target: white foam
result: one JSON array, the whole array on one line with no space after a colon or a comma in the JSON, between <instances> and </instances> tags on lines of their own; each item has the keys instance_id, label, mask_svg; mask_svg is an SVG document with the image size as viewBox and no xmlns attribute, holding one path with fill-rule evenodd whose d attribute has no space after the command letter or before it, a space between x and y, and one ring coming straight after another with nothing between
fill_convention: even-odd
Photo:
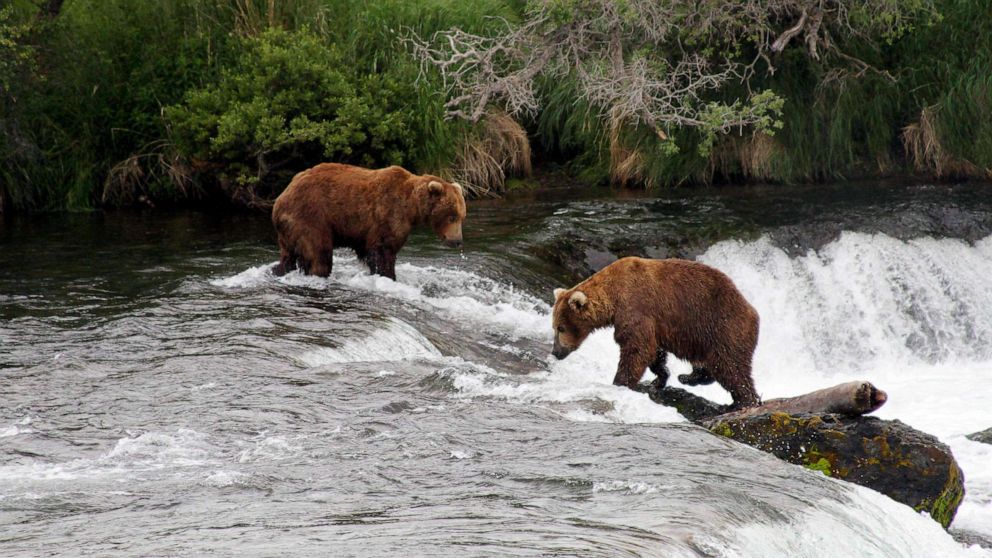
<instances>
[{"instance_id":1,"label":"white foam","mask_svg":"<svg viewBox=\"0 0 992 558\"><path fill-rule=\"evenodd\" d=\"M211 285L224 288L248 288L262 286L276 277L271 272L273 263L250 268L233 276L224 278L220 278L209 281Z\"/></svg>"},{"instance_id":2,"label":"white foam","mask_svg":"<svg viewBox=\"0 0 992 558\"><path fill-rule=\"evenodd\" d=\"M264 436L254 441L240 453L238 459L239 463L249 463L261 461L275 461L293 458L299 455L304 449L299 438L289 438L282 436Z\"/></svg>"},{"instance_id":3,"label":"white foam","mask_svg":"<svg viewBox=\"0 0 992 558\"><path fill-rule=\"evenodd\" d=\"M648 494L653 494L659 491L658 486L640 481L628 481L614 480L606 482L595 482L592 489L593 493L610 492L620 492L633 495Z\"/></svg>"},{"instance_id":4,"label":"white foam","mask_svg":"<svg viewBox=\"0 0 992 558\"><path fill-rule=\"evenodd\" d=\"M470 371L462 371L454 376L454 385L463 396L497 398L521 404L546 403L579 403L600 402L606 405L592 405L605 408L604 412L591 412L587 409L573 409L565 413L568 418L581 421L606 421L622 423L654 423L681 422L685 420L674 409L656 404L643 394L612 384L619 356L619 350L612 337L612 329L604 329L592 333L580 348L564 360L558 361L549 356L548 371L535 372L524 376L502 374L483 367ZM647 371L645 381L653 376Z\"/></svg>"},{"instance_id":5,"label":"white foam","mask_svg":"<svg viewBox=\"0 0 992 558\"><path fill-rule=\"evenodd\" d=\"M536 335L551 340L550 323L550 308L547 303L499 282L465 271L404 263L396 265L397 281L368 273L367 269L355 258L346 254L336 255L334 269L329 279L304 275L297 271L276 278L271 272L274 263L251 268L233 276L210 281L211 285L226 288L255 288L271 282L323 290L337 288L341 285L360 290L369 291L394 299L415 303L461 323L470 323L513 338Z\"/></svg>"},{"instance_id":6,"label":"white foam","mask_svg":"<svg viewBox=\"0 0 992 558\"><path fill-rule=\"evenodd\" d=\"M299 361L306 366L313 367L330 364L357 362L399 361L414 358L442 357L438 349L412 326L396 318L390 318L385 322L385 326L374 330L363 338L346 340L340 347L330 348L326 347L304 353L299 357Z\"/></svg>"},{"instance_id":7,"label":"white foam","mask_svg":"<svg viewBox=\"0 0 992 558\"><path fill-rule=\"evenodd\" d=\"M32 428L27 428L27 425L31 424L33 419L30 417L25 417L9 426L0 429L0 438L12 437L33 432Z\"/></svg>"},{"instance_id":8,"label":"white foam","mask_svg":"<svg viewBox=\"0 0 992 558\"><path fill-rule=\"evenodd\" d=\"M211 473L204 479L204 483L210 486L221 488L245 484L250 477L250 475L241 472L228 470L219 470Z\"/></svg>"},{"instance_id":9,"label":"white foam","mask_svg":"<svg viewBox=\"0 0 992 558\"><path fill-rule=\"evenodd\" d=\"M825 500L799 514L783 524L754 523L734 529L731 540L707 540L707 546L722 556L788 556L798 558L819 558L826 553L833 556L853 556L886 558L895 556L952 558L957 557L989 557L992 553L977 546L966 548L955 541L933 520L866 488L854 486L852 499L848 502Z\"/></svg>"},{"instance_id":10,"label":"white foam","mask_svg":"<svg viewBox=\"0 0 992 558\"><path fill-rule=\"evenodd\" d=\"M0 480L11 482L29 482L67 480L101 477L128 477L138 473L156 470L195 466L212 462L215 458L215 449L208 441L205 435L189 429L180 429L174 433L148 432L135 437L126 437L118 440L112 448L104 454L94 459L77 459L61 463L36 462L23 464L0 466Z\"/></svg>"}]
</instances>

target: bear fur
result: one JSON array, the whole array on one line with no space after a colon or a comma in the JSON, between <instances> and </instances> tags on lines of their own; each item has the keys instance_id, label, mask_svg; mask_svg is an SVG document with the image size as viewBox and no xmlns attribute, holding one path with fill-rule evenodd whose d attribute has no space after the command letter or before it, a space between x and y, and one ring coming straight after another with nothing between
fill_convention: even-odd
<instances>
[{"instance_id":1,"label":"bear fur","mask_svg":"<svg viewBox=\"0 0 992 558\"><path fill-rule=\"evenodd\" d=\"M272 215L280 249L280 261L275 270L280 275L298 268L305 273L325 277L331 273L333 248L350 247L372 272L395 280L395 259L414 226L428 225L448 247L462 246L462 224L467 213L462 186L431 175L416 175L398 166L375 170L343 164L324 163L298 173L274 203Z\"/></svg>"},{"instance_id":2,"label":"bear fur","mask_svg":"<svg viewBox=\"0 0 992 558\"><path fill-rule=\"evenodd\" d=\"M693 374L684 377L702 383L715 380L732 395L735 409L756 406L761 403L752 379L752 357L758 340L759 316L724 273L700 263L675 259L657 260L629 257L614 262L571 289L556 289L553 316L555 335L553 354L560 360L579 347L592 330L613 325L614 337L621 350L620 362L613 383L635 389L648 366L658 377L658 387L664 387L669 375L665 362L668 352L693 364Z\"/></svg>"}]
</instances>

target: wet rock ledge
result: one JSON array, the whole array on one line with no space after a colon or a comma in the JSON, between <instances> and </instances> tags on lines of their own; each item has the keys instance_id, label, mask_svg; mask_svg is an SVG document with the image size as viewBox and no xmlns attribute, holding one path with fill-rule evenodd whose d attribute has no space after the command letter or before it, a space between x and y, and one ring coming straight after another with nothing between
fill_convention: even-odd
<instances>
[{"instance_id":1,"label":"wet rock ledge","mask_svg":"<svg viewBox=\"0 0 992 558\"><path fill-rule=\"evenodd\" d=\"M783 405L787 400L769 401L760 408L729 414L728 409L679 388L649 386L644 389L655 402L676 408L687 419L719 435L747 444L792 463L818 471L828 476L871 488L919 511L924 511L947 529L964 497L964 480L962 472L948 447L933 436L914 429L899 421L863 416L858 412L869 412L884 403L884 396L874 408L853 408L849 405L822 405L823 412L811 411L802 405Z\"/></svg>"}]
</instances>

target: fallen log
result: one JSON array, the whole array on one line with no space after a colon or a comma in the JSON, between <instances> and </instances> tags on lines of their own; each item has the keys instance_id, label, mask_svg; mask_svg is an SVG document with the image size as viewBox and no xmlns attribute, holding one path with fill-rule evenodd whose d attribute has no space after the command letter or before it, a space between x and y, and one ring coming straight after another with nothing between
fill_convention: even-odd
<instances>
[{"instance_id":1,"label":"fallen log","mask_svg":"<svg viewBox=\"0 0 992 558\"><path fill-rule=\"evenodd\" d=\"M719 417L736 417L751 416L775 412L782 412L792 414L806 413L829 414L839 414L847 416L857 416L875 411L887 401L887 394L868 381L854 381L793 397L768 400L758 406L735 411L728 406L720 405L678 388L668 388L658 389L657 384L641 385L642 389L656 402L668 406L674 407L690 421L698 422Z\"/></svg>"},{"instance_id":2,"label":"fallen log","mask_svg":"<svg viewBox=\"0 0 992 558\"><path fill-rule=\"evenodd\" d=\"M946 528L951 522L964 495L963 475L948 447L932 436L916 430L901 422L861 416L880 407L888 397L869 382L853 382L795 397L771 400L757 407L734 411L679 388L646 386L645 390L655 402L674 407L689 420L717 434L768 452L782 459L836 478L871 488L919 511L924 511Z\"/></svg>"},{"instance_id":3,"label":"fallen log","mask_svg":"<svg viewBox=\"0 0 992 558\"><path fill-rule=\"evenodd\" d=\"M793 397L769 400L758 406L726 414L719 418L752 416L774 412L793 414L811 413L818 414L839 414L852 417L870 413L881 407L887 400L887 394L868 381L854 381Z\"/></svg>"}]
</instances>

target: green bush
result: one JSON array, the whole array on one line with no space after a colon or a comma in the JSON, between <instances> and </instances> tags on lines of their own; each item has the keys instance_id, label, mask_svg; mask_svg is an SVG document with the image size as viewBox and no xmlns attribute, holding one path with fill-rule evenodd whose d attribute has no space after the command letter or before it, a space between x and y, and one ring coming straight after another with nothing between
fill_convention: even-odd
<instances>
[{"instance_id":1,"label":"green bush","mask_svg":"<svg viewBox=\"0 0 992 558\"><path fill-rule=\"evenodd\" d=\"M175 147L202 167L214 168L229 194L271 197L287 174L325 159L371 166L404 163L416 140L411 128L412 114L404 107L409 95L396 81L381 75L352 76L336 46L325 44L307 29L290 32L271 28L258 37L242 38L239 48L244 52L216 83L190 91L182 103L165 108L164 113Z\"/></svg>"}]
</instances>

